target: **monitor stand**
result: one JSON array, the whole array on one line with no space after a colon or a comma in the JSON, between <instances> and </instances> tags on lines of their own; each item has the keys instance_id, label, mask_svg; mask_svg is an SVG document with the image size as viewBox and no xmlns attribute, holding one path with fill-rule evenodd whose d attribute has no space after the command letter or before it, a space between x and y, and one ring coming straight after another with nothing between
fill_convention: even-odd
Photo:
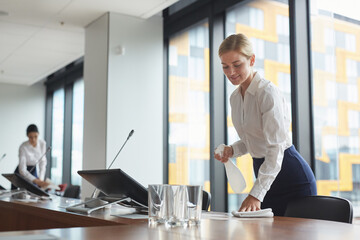
<instances>
[{"instance_id":1,"label":"monitor stand","mask_svg":"<svg viewBox=\"0 0 360 240\"><path fill-rule=\"evenodd\" d=\"M37 202L40 198L41 197L26 190L27 189L18 188L19 189L11 190L0 190L0 199L5 198L10 198L17 201L33 202Z\"/></svg>"},{"instance_id":2,"label":"monitor stand","mask_svg":"<svg viewBox=\"0 0 360 240\"><path fill-rule=\"evenodd\" d=\"M120 198L100 197L98 198L88 198L84 201L80 203L67 207L66 208L67 211L85 214L89 215L90 214L94 211L104 208L113 204L116 204L127 201L131 201L132 200L128 197Z\"/></svg>"}]
</instances>

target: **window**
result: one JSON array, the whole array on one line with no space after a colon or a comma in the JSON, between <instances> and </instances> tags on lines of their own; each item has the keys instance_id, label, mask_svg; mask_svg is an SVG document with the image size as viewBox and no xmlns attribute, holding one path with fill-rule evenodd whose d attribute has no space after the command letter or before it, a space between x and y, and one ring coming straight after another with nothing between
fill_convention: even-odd
<instances>
[{"instance_id":1,"label":"window","mask_svg":"<svg viewBox=\"0 0 360 240\"><path fill-rule=\"evenodd\" d=\"M170 37L168 49L169 55L168 66L169 70L168 74L169 96L169 113L168 117L169 127L169 160L168 164L169 178L168 180L170 184L180 184L203 185L205 190L210 191L209 171L210 147L209 104L209 35L207 22L202 22L193 26Z\"/></svg>"},{"instance_id":2,"label":"window","mask_svg":"<svg viewBox=\"0 0 360 240\"><path fill-rule=\"evenodd\" d=\"M73 112L72 117L73 115L72 128L72 138L71 161L71 184L76 185L81 185L81 178L78 174L77 171L82 169L83 149L83 136L84 104L84 80L79 80L74 83L73 94Z\"/></svg>"},{"instance_id":3,"label":"window","mask_svg":"<svg viewBox=\"0 0 360 240\"><path fill-rule=\"evenodd\" d=\"M169 77L168 94L169 115L163 117L170 123L163 128L169 138L166 151L169 159L167 166L169 183L193 184L192 174L199 172L197 179L203 179L205 186L210 185L212 193L212 211L230 211L238 208L252 187L254 179L252 161L250 154L234 160L242 171L247 182L247 187L241 195L234 194L230 186L225 191L226 181L223 165L217 163L213 158L212 151L216 144L225 142L230 144L238 139L229 112L229 96L235 88L223 77L216 52L223 39L228 35L241 32L249 37L256 55L255 70L266 79L278 86L292 112L292 117L296 117L292 123L293 141L298 150L314 169L320 195L339 195L352 201L356 207L360 205L360 139L358 128L360 124L360 104L358 75L360 71L359 37L360 19L356 11L346 12L347 5L355 9L359 1L345 0L339 5L335 1L317 0L308 1L268 0L237 1L210 0L204 1L189 1L173 15L170 9L164 12L164 41L169 44L166 73ZM187 33L201 25L193 25L202 19L208 19L209 38L204 38L204 44L209 40L209 67L200 59L189 60L188 53L191 48ZM210 89L201 94L209 93L211 106L207 105L208 97L203 98L200 93L194 94L189 90L193 80L203 78L207 79L210 74ZM205 108L197 113L206 113L210 107L210 129L203 121L195 131L189 131L189 124L194 120L192 108L201 109L201 105ZM207 152L201 152L202 160L196 163L202 166L198 168L189 167L189 155L199 153L198 147L207 145L204 136L210 134L210 147ZM207 163L208 156L210 156L210 181L202 169ZM311 15L311 25L307 24L307 14ZM189 69L189 64L199 67L195 70ZM189 106L189 98L195 103ZM308 2L312 5L309 13ZM311 45L307 42L311 35Z\"/></svg>"},{"instance_id":4,"label":"window","mask_svg":"<svg viewBox=\"0 0 360 240\"><path fill-rule=\"evenodd\" d=\"M47 89L46 128L45 134L47 143L52 146L48 164L47 176L56 184L67 183L67 184L80 185L82 180L76 172L82 168L83 130L84 89L84 82L82 77L83 73L83 61L80 59L58 71L48 77L46 83Z\"/></svg>"},{"instance_id":5,"label":"window","mask_svg":"<svg viewBox=\"0 0 360 240\"><path fill-rule=\"evenodd\" d=\"M287 3L281 3L277 1L253 1L248 4L236 6L226 12L226 36L236 33L242 33L249 37L252 42L254 51L256 58L254 70L259 72L261 76L277 85L288 103L289 110L291 107L291 93L290 70L289 26L289 12ZM228 210L230 211L238 209L243 201L250 191L254 183L254 178L252 160L251 156L248 154L233 160L242 172L248 185L242 194L235 194L228 184ZM236 87L227 80L227 85L226 89L227 100L228 144L231 144L239 139L231 120L229 97Z\"/></svg>"},{"instance_id":6,"label":"window","mask_svg":"<svg viewBox=\"0 0 360 240\"><path fill-rule=\"evenodd\" d=\"M62 183L63 159L63 144L64 122L64 89L62 88L55 91L53 95L52 123L52 138L51 143L52 147L51 154L51 177L53 182L58 184Z\"/></svg>"},{"instance_id":7,"label":"window","mask_svg":"<svg viewBox=\"0 0 360 240\"><path fill-rule=\"evenodd\" d=\"M318 195L328 195L339 196L349 199L353 204L355 209L360 207L360 168L359 131L360 111L358 74L360 67L360 55L357 42L359 42L360 20L357 15L351 15L351 8L356 1L344 0L340 9L327 1L320 0L311 2L311 20L312 36L311 40L313 64L312 68L313 90L313 101L315 138L316 172L318 191Z\"/></svg>"}]
</instances>

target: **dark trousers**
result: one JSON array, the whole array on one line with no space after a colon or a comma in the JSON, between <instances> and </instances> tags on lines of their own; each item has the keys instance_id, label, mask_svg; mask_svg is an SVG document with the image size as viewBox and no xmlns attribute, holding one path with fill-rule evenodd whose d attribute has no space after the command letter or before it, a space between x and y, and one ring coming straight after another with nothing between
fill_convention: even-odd
<instances>
[{"instance_id":1,"label":"dark trousers","mask_svg":"<svg viewBox=\"0 0 360 240\"><path fill-rule=\"evenodd\" d=\"M290 201L297 198L313 195L317 195L316 181L313 172L308 164L297 151L294 146L292 146L285 150L281 170L274 181L266 195L261 205L261 209L272 208L273 212L275 216L283 216L286 210L287 204ZM255 176L258 177L259 169L265 159L263 158L253 158L253 165Z\"/></svg>"}]
</instances>

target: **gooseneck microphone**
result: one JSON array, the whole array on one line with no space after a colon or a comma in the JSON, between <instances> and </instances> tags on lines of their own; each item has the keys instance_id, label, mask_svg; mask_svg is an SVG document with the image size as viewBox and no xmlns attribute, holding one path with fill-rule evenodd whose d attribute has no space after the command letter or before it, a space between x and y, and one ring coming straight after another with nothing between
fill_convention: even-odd
<instances>
[{"instance_id":1,"label":"gooseneck microphone","mask_svg":"<svg viewBox=\"0 0 360 240\"><path fill-rule=\"evenodd\" d=\"M4 153L0 159L0 161L4 159L6 157L6 153Z\"/></svg>"},{"instance_id":2,"label":"gooseneck microphone","mask_svg":"<svg viewBox=\"0 0 360 240\"><path fill-rule=\"evenodd\" d=\"M107 169L110 169L116 159L120 153L127 142L133 134L134 132L134 130L131 130L126 140L123 144L122 146L116 155Z\"/></svg>"},{"instance_id":3,"label":"gooseneck microphone","mask_svg":"<svg viewBox=\"0 0 360 240\"><path fill-rule=\"evenodd\" d=\"M31 168L29 172L32 172L35 168L39 161L51 150L51 146L49 146L44 154L36 161L35 165Z\"/></svg>"},{"instance_id":4,"label":"gooseneck microphone","mask_svg":"<svg viewBox=\"0 0 360 240\"><path fill-rule=\"evenodd\" d=\"M110 169L113 164L122 150L126 144L127 142L134 133L134 130L131 130L127 138L120 149L117 153L116 155L107 169ZM94 198L97 189L95 187L95 189L92 194L91 197L92 198Z\"/></svg>"}]
</instances>

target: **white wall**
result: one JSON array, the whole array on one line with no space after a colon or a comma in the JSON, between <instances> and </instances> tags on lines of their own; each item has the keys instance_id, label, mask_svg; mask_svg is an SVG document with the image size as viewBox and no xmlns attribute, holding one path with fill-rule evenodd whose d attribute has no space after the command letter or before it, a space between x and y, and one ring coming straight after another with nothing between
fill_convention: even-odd
<instances>
[{"instance_id":1,"label":"white wall","mask_svg":"<svg viewBox=\"0 0 360 240\"><path fill-rule=\"evenodd\" d=\"M108 95L107 142L107 165L108 167L132 128L135 132L112 167L120 168L144 185L163 182L163 158L162 154L163 148L163 68L163 47L162 18L157 16L147 20L111 13L110 18L109 62ZM125 55L117 55L117 49L121 45L125 50Z\"/></svg>"},{"instance_id":2,"label":"white wall","mask_svg":"<svg viewBox=\"0 0 360 240\"><path fill-rule=\"evenodd\" d=\"M163 143L162 139L163 95L163 51L162 18L156 17L146 20L113 13L108 13L90 24L86 29L84 68L85 98L84 121L84 148L83 169L102 169L108 167L132 128L136 131L119 156L112 168L120 168L145 186L152 183L163 183L163 158L162 153ZM82 198L90 196L93 188L84 180L82 186ZM119 46L125 47L125 55L118 55L115 49Z\"/></svg>"},{"instance_id":3,"label":"white wall","mask_svg":"<svg viewBox=\"0 0 360 240\"><path fill-rule=\"evenodd\" d=\"M40 138L44 139L45 100L46 96L46 89L43 83L38 83L31 86L26 86L0 83L0 158L5 152L7 156L0 163L0 173L12 173L18 164L18 148L22 142L27 140L26 133L26 129L29 124L33 123L38 126L40 134ZM0 185L10 189L10 182L5 179L4 177L0 176Z\"/></svg>"}]
</instances>

